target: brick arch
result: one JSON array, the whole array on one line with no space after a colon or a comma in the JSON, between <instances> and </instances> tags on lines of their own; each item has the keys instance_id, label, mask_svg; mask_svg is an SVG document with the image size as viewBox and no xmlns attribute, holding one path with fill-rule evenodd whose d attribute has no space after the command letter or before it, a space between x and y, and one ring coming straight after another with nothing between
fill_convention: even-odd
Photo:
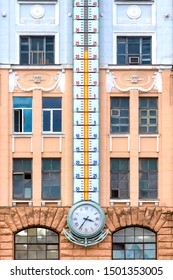
<instances>
[{"instance_id":1,"label":"brick arch","mask_svg":"<svg viewBox=\"0 0 173 280\"><path fill-rule=\"evenodd\" d=\"M68 211L69 210L65 208L55 207L13 207L12 209L11 207L7 216L6 214L5 221L6 224L13 234L25 228L39 226L48 228L53 230L59 233L61 232L66 223L66 219Z\"/></svg>"},{"instance_id":2,"label":"brick arch","mask_svg":"<svg viewBox=\"0 0 173 280\"><path fill-rule=\"evenodd\" d=\"M171 212L166 209L159 207L135 207L123 208L109 207L111 208L107 208L106 215L106 224L110 231L112 233L116 231L125 227L132 226L139 226L147 228L151 230L156 233L158 233L165 224L165 227L170 218L170 213L172 213L172 210Z\"/></svg>"}]
</instances>

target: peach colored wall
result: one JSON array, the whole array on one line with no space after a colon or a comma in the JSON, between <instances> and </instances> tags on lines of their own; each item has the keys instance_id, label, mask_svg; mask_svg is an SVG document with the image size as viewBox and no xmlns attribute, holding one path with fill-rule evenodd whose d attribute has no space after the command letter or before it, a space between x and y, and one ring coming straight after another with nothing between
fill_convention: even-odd
<instances>
[{"instance_id":1,"label":"peach colored wall","mask_svg":"<svg viewBox=\"0 0 173 280\"><path fill-rule=\"evenodd\" d=\"M41 159L47 157L56 157L61 159L61 197L62 205L72 205L72 75L71 71L66 70L65 75L65 88L63 92L57 87L47 92L43 91L42 88L50 88L54 86L56 75L58 71L48 71L16 70L20 87L15 87L13 92L9 94L8 87L9 81L8 70L1 70L1 80L3 80L3 85L1 82L1 100L0 123L0 162L2 167L0 170L0 206L12 206L12 158L23 158L27 157L32 158L33 162L32 181L32 199L33 205L41 205ZM52 96L62 97L62 135L52 138L52 135L47 135L42 138L42 97L47 97ZM16 135L12 134L13 125L12 122L13 118L12 101L13 96L31 96L33 99L33 126L32 133L28 135ZM37 75L42 77L42 81L38 84L33 82L33 78ZM33 89L27 92L28 88L32 88Z\"/></svg>"},{"instance_id":2,"label":"peach colored wall","mask_svg":"<svg viewBox=\"0 0 173 280\"><path fill-rule=\"evenodd\" d=\"M65 88L63 93L57 86L48 92L38 88L49 88L53 87L56 75L58 71L54 70L47 71L15 69L21 88L15 87L13 93L9 93L8 89L9 77L9 69L1 69L0 76L1 85L0 102L1 109L0 112L0 161L1 165L0 174L0 206L11 206L12 196L12 158L19 157L29 157L33 158L34 169L33 170L33 205L41 206L41 157L57 157L61 158L61 171L62 205L67 206L72 204L73 189L72 148L72 70L65 70ZM162 70L162 87L163 89L161 93L154 89L148 92L143 93L136 89L123 92L117 89L113 89L110 93L106 93L106 70L101 70L100 73L100 201L102 206L110 206L110 158L117 157L125 157L130 158L130 198L131 206L138 206L138 162L140 157L156 157L159 161L159 206L173 206L173 143L172 139L173 133L172 125L173 121L173 80L171 72L167 70ZM138 133L138 98L141 96L157 96L159 100L159 133L158 137L150 138L146 136L141 138ZM15 137L12 134L12 96L33 96L33 133L27 137ZM62 133L62 137L53 138L49 137L42 137L42 115L41 100L42 96L62 96ZM130 134L118 138L110 137L110 96L130 96ZM132 70L112 70L115 76L119 87L123 87L135 86L129 80L127 76L132 74ZM144 87L146 89L151 86L155 70L139 70L134 72L147 83ZM39 84L35 83L32 78L37 75L43 78ZM115 205L126 205L118 200ZM33 87L31 91L26 90ZM139 86L143 83L139 81ZM149 205L153 203L150 200Z\"/></svg>"},{"instance_id":3,"label":"peach colored wall","mask_svg":"<svg viewBox=\"0 0 173 280\"><path fill-rule=\"evenodd\" d=\"M110 158L118 158L125 157L130 159L130 205L134 206L138 206L139 203L138 196L139 169L138 164L140 158L151 157L158 158L159 168L158 166L159 178L158 186L159 190L158 198L160 206L173 206L173 127L173 81L171 72L167 70L162 70L162 91L161 93L152 86L155 74L158 70L141 70L136 71L128 70L110 70L115 78L115 82L117 83L117 88L112 88L111 92L106 92L106 70L102 70L100 73L101 84L100 85L100 147L101 151L100 156L100 177L101 199L101 204L105 206L109 205L110 191L109 187L110 183ZM150 97L158 97L158 111L159 131L158 136L150 137L140 137L138 130L138 118L139 113L138 102L139 97ZM110 138L110 97L120 97L125 96L130 98L130 133L127 135L119 135L118 139L113 134ZM133 75L140 78L139 82L133 83L131 79ZM125 202L115 201L116 206L125 205ZM156 201L150 201L149 203L145 202L144 205L154 205ZM145 90L152 88L146 92L141 92L138 88L142 87ZM130 88L126 91L122 91L118 89L121 88L123 89Z\"/></svg>"}]
</instances>

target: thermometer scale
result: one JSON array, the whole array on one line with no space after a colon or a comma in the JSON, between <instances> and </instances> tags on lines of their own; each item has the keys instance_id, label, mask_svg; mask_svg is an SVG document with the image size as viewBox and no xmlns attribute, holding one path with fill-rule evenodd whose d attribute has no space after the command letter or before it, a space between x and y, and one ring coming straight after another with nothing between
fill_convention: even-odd
<instances>
[{"instance_id":1,"label":"thermometer scale","mask_svg":"<svg viewBox=\"0 0 173 280\"><path fill-rule=\"evenodd\" d=\"M73 62L73 157L74 169L73 167L74 183L73 187L74 195L74 203L83 200L91 200L99 204L99 50L98 52L99 44L99 12L98 1L86 0L79 0L74 2L73 13Z\"/></svg>"},{"instance_id":2,"label":"thermometer scale","mask_svg":"<svg viewBox=\"0 0 173 280\"><path fill-rule=\"evenodd\" d=\"M73 24L73 58L74 62L73 67L73 171L74 179L73 192L74 196L73 200L73 204L67 216L67 220L69 231L63 230L66 237L72 242L78 245L85 246L90 246L101 242L108 234L109 230L103 230L105 225L106 218L103 210L99 204L99 54L98 50L99 44L99 27L98 18L99 12L98 1L86 0L74 1Z\"/></svg>"}]
</instances>

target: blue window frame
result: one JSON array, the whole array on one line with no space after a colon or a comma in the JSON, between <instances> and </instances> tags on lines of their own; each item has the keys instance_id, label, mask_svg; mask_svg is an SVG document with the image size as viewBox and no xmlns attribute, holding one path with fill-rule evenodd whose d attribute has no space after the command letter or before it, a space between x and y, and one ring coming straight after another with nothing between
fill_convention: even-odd
<instances>
[{"instance_id":1,"label":"blue window frame","mask_svg":"<svg viewBox=\"0 0 173 280\"><path fill-rule=\"evenodd\" d=\"M43 115L43 133L50 133L61 132L62 130L62 100L61 98L51 97L46 97L42 99Z\"/></svg>"},{"instance_id":2,"label":"blue window frame","mask_svg":"<svg viewBox=\"0 0 173 280\"><path fill-rule=\"evenodd\" d=\"M13 132L20 133L28 133L32 132L32 98L30 97L14 97L13 100Z\"/></svg>"}]
</instances>

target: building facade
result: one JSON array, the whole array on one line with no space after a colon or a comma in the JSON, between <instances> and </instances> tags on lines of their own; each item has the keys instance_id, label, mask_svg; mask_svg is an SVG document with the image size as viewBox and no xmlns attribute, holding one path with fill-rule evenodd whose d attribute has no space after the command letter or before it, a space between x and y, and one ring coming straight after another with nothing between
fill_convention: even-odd
<instances>
[{"instance_id":1,"label":"building facade","mask_svg":"<svg viewBox=\"0 0 173 280\"><path fill-rule=\"evenodd\" d=\"M117 1L113 0L88 1L56 0L10 0L0 2L0 38L2 49L0 53L0 260L25 259L101 259L173 259L173 127L173 76L172 72L173 56L173 0L167 0L163 8L162 0ZM108 233L101 241L84 246L73 241L68 239L65 233L70 231L67 219L71 206L81 201L93 201L102 207L106 218L103 231Z\"/></svg>"}]
</instances>

